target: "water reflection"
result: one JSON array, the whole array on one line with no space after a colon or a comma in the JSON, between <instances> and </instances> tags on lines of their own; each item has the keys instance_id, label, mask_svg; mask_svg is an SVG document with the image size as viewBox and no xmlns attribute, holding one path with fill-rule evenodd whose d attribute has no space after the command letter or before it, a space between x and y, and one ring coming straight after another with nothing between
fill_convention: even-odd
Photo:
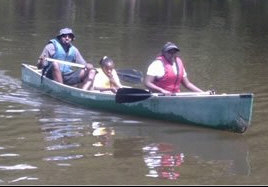
<instances>
[{"instance_id":1,"label":"water reflection","mask_svg":"<svg viewBox=\"0 0 268 187\"><path fill-rule=\"evenodd\" d=\"M92 128L93 130L92 135L97 138L96 143L95 141L92 145L95 147L107 147L111 148L113 143L113 136L115 135L115 131L113 127L104 127L106 126L102 123L98 122L93 122L92 124ZM106 155L111 156L113 155L111 151L105 152L99 150L98 152L93 155L96 157L104 156Z\"/></svg>"},{"instance_id":2,"label":"water reflection","mask_svg":"<svg viewBox=\"0 0 268 187\"><path fill-rule=\"evenodd\" d=\"M115 131L113 127L105 127L103 123L97 122L93 122L92 125L93 130L92 135L96 137L98 141L92 145L98 147L105 146L111 147L112 145L112 136L116 135L115 134Z\"/></svg>"},{"instance_id":3,"label":"water reflection","mask_svg":"<svg viewBox=\"0 0 268 187\"><path fill-rule=\"evenodd\" d=\"M174 149L174 145L167 143L153 143L143 147L143 150L145 154L144 157L144 161L149 169L149 173L145 176L151 177L167 179L173 180L177 179L180 175L178 169L179 166L183 163L184 159L184 154L182 153L173 153Z\"/></svg>"},{"instance_id":4,"label":"water reflection","mask_svg":"<svg viewBox=\"0 0 268 187\"><path fill-rule=\"evenodd\" d=\"M113 156L110 150L112 146L113 141L112 140L115 134L115 130L111 127L107 126L106 122L111 124L111 121L117 121L121 119L113 116L105 116L101 113L96 111L85 110L77 108L73 108L72 106L64 106L60 104L51 106L45 105L40 109L41 114L41 118L38 120L41 124L41 128L47 145L45 150L51 151L50 156L44 158L45 161L50 161L57 162L57 166L73 166L69 161L74 160L84 160L92 157L109 156ZM102 119L101 122L98 120ZM75 154L73 154L75 150Z\"/></svg>"},{"instance_id":5,"label":"water reflection","mask_svg":"<svg viewBox=\"0 0 268 187\"><path fill-rule=\"evenodd\" d=\"M46 144L47 156L44 157L44 161L53 162L60 167L73 167L75 164L70 161L79 160L83 162L93 161L92 158L107 158L111 157L115 159L128 158L138 159L143 162L148 172L143 175L148 177L171 180L177 180L182 177L180 173L182 163L187 166L195 163L197 168L202 168L204 164L212 168L216 167L218 172L220 167L225 175L249 175L251 171L249 152L247 145L242 138L234 140L232 136L226 133L221 134L216 131L194 127L177 126L172 124L163 126L163 124L157 121L155 127L133 120L123 120L118 117L103 114L96 111L94 112L68 106L64 106L64 113L61 105L54 105L49 111L41 115L42 116L39 120ZM46 110L40 109L40 111L47 111L47 105Z\"/></svg>"},{"instance_id":6,"label":"water reflection","mask_svg":"<svg viewBox=\"0 0 268 187\"><path fill-rule=\"evenodd\" d=\"M163 124L156 122L156 124L129 129L125 127L121 127L121 130L124 130L126 136L135 137L135 138L126 138L127 145L120 144L121 151L115 150L118 155L132 156L135 155L142 155L145 163L149 170L149 171L145 176L169 179L177 179L181 177L179 171L182 164L184 165L184 171L194 163L194 171L201 169L205 165L209 168L217 168L216 172L223 172L224 170L224 175L240 175L249 176L251 172L251 160L248 146L243 137L237 137L236 135L224 133L218 133L212 130L202 129L196 127L180 126ZM126 150L127 146L127 153L120 153ZM220 171L219 168L223 169Z\"/></svg>"}]
</instances>

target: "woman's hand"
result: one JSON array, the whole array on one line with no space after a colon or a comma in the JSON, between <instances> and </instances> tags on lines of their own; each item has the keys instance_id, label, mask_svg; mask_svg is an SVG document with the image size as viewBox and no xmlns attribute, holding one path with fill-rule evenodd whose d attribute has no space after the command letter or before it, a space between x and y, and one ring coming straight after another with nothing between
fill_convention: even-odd
<instances>
[{"instance_id":1,"label":"woman's hand","mask_svg":"<svg viewBox=\"0 0 268 187\"><path fill-rule=\"evenodd\" d=\"M171 96L172 94L173 93L164 89L161 89L161 93L162 93L167 96Z\"/></svg>"}]
</instances>

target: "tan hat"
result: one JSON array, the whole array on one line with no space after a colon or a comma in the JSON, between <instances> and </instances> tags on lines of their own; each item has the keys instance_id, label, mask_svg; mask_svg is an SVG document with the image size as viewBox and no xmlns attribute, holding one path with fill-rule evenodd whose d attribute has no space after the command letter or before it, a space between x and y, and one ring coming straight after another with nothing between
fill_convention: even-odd
<instances>
[{"instance_id":1,"label":"tan hat","mask_svg":"<svg viewBox=\"0 0 268 187\"><path fill-rule=\"evenodd\" d=\"M68 28L65 28L61 29L58 36L56 37L61 37L63 35L68 34L72 35L72 38L76 38L75 37L73 33L72 29Z\"/></svg>"}]
</instances>

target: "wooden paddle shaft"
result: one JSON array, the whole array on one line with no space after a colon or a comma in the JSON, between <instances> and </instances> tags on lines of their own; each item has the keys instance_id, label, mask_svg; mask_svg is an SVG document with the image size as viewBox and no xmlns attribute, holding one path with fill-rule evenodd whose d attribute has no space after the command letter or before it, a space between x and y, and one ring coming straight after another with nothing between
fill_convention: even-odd
<instances>
[{"instance_id":1,"label":"wooden paddle shaft","mask_svg":"<svg viewBox=\"0 0 268 187\"><path fill-rule=\"evenodd\" d=\"M85 68L85 65L81 64L75 63L70 62L61 60L49 58L45 58L46 61L53 62L61 63L62 64L76 67L81 68Z\"/></svg>"}]
</instances>

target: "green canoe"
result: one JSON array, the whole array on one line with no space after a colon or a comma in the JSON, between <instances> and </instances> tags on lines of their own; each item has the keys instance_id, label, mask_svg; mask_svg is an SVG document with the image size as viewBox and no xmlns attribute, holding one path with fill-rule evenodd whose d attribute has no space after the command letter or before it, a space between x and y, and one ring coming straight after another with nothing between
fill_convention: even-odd
<instances>
[{"instance_id":1,"label":"green canoe","mask_svg":"<svg viewBox=\"0 0 268 187\"><path fill-rule=\"evenodd\" d=\"M120 113L146 117L154 119L165 120L186 124L190 124L242 133L246 131L251 123L253 100L253 93L237 94L215 94L215 95L192 93L193 94L180 94L176 96L170 96L150 95L149 97L144 94L146 97L136 101L117 103L115 94L96 91L85 91L81 89L58 83L43 76L43 80L41 83L41 71L36 69L36 67L28 64L22 64L21 68L22 74L22 81L27 84L40 90L52 96L65 101L80 105L84 107L93 108ZM136 98L138 94L135 96L126 94L124 97L129 98L134 97Z\"/></svg>"}]
</instances>

